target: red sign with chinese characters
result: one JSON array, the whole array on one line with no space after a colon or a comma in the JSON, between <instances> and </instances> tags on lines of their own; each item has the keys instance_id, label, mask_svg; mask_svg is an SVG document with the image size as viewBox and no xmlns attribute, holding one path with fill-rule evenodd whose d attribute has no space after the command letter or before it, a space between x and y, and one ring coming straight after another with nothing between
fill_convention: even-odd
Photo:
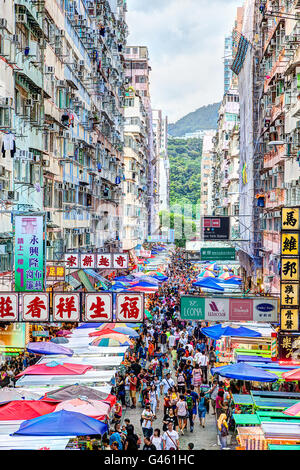
<instances>
[{"instance_id":1,"label":"red sign with chinese characters","mask_svg":"<svg viewBox=\"0 0 300 470\"><path fill-rule=\"evenodd\" d=\"M120 322L143 322L144 314L144 297L142 293L129 293L125 294L116 294L116 320Z\"/></svg>"},{"instance_id":2,"label":"red sign with chinese characters","mask_svg":"<svg viewBox=\"0 0 300 470\"><path fill-rule=\"evenodd\" d=\"M114 253L113 256L113 268L116 269L128 268L128 254L126 253Z\"/></svg>"},{"instance_id":3,"label":"red sign with chinese characters","mask_svg":"<svg viewBox=\"0 0 300 470\"><path fill-rule=\"evenodd\" d=\"M94 269L96 266L96 254L86 253L80 255L80 265L82 269Z\"/></svg>"},{"instance_id":4,"label":"red sign with chinese characters","mask_svg":"<svg viewBox=\"0 0 300 470\"><path fill-rule=\"evenodd\" d=\"M0 321L11 322L19 321L18 320L18 294L16 293L5 293L1 292L0 295Z\"/></svg>"},{"instance_id":5,"label":"red sign with chinese characters","mask_svg":"<svg viewBox=\"0 0 300 470\"><path fill-rule=\"evenodd\" d=\"M22 320L26 322L44 322L49 321L49 303L48 301L49 297L47 293L25 293L21 295L23 300L22 305Z\"/></svg>"},{"instance_id":6,"label":"red sign with chinese characters","mask_svg":"<svg viewBox=\"0 0 300 470\"><path fill-rule=\"evenodd\" d=\"M64 322L73 321L75 322L80 321L80 293L53 293L53 322Z\"/></svg>"},{"instance_id":7,"label":"red sign with chinese characters","mask_svg":"<svg viewBox=\"0 0 300 470\"><path fill-rule=\"evenodd\" d=\"M104 268L109 269L112 267L112 263L111 256L110 254L98 254L97 257L97 268L106 269Z\"/></svg>"},{"instance_id":8,"label":"red sign with chinese characters","mask_svg":"<svg viewBox=\"0 0 300 470\"><path fill-rule=\"evenodd\" d=\"M113 318L113 309L112 294L108 293L101 293L97 294L91 293L85 293L85 321L88 322L98 321L107 322L112 322Z\"/></svg>"},{"instance_id":9,"label":"red sign with chinese characters","mask_svg":"<svg viewBox=\"0 0 300 470\"><path fill-rule=\"evenodd\" d=\"M65 259L67 269L68 268L79 269L79 254L77 253L72 253L68 254L65 254Z\"/></svg>"}]
</instances>

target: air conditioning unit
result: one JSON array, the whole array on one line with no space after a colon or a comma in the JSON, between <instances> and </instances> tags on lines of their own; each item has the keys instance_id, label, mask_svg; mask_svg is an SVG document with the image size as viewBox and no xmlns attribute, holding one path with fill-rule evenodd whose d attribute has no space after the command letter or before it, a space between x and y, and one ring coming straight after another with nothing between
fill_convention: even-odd
<instances>
[{"instance_id":1,"label":"air conditioning unit","mask_svg":"<svg viewBox=\"0 0 300 470\"><path fill-rule=\"evenodd\" d=\"M3 18L0 18L0 29L6 29L7 27L7 19Z\"/></svg>"},{"instance_id":2,"label":"air conditioning unit","mask_svg":"<svg viewBox=\"0 0 300 470\"><path fill-rule=\"evenodd\" d=\"M10 200L18 200L19 198L19 193L15 191L8 191L7 194L7 199Z\"/></svg>"},{"instance_id":3,"label":"air conditioning unit","mask_svg":"<svg viewBox=\"0 0 300 470\"><path fill-rule=\"evenodd\" d=\"M46 74L54 74L55 72L55 67L51 66L46 66Z\"/></svg>"},{"instance_id":4,"label":"air conditioning unit","mask_svg":"<svg viewBox=\"0 0 300 470\"><path fill-rule=\"evenodd\" d=\"M58 88L66 88L66 84L64 80L58 80L57 85Z\"/></svg>"},{"instance_id":5,"label":"air conditioning unit","mask_svg":"<svg viewBox=\"0 0 300 470\"><path fill-rule=\"evenodd\" d=\"M27 15L23 13L22 14L18 13L20 14L16 14L16 22L19 23L27 23Z\"/></svg>"}]
</instances>

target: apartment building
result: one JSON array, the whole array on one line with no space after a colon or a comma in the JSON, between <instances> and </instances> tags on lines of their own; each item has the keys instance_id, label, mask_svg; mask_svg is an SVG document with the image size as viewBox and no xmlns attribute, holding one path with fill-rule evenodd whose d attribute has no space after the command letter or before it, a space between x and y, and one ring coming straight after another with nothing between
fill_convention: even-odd
<instances>
[{"instance_id":1,"label":"apartment building","mask_svg":"<svg viewBox=\"0 0 300 470\"><path fill-rule=\"evenodd\" d=\"M214 143L214 139L216 135L216 131L213 130L209 131L205 131L203 138L203 142L201 164L201 202L200 207L201 215L209 215L213 214L213 203L212 196L213 180L212 176L213 172L213 161Z\"/></svg>"},{"instance_id":2,"label":"apartment building","mask_svg":"<svg viewBox=\"0 0 300 470\"><path fill-rule=\"evenodd\" d=\"M126 91L125 110L125 122L124 133L125 139L124 152L125 178L123 218L123 237L122 235L123 247L126 250L130 250L141 244L147 239L148 231L148 211L147 188L148 156L147 152L148 148L147 123L147 114L141 96L131 87Z\"/></svg>"},{"instance_id":3,"label":"apartment building","mask_svg":"<svg viewBox=\"0 0 300 470\"><path fill-rule=\"evenodd\" d=\"M124 109L124 52L128 32L125 20L126 2L120 0L74 1L48 0L42 1L6 0L0 14L1 61L0 67L0 138L8 143L5 158L1 158L0 197L1 204L0 225L0 272L11 269L12 213L37 213L45 215L47 227L47 260L60 260L66 251L114 250L122 248L120 241L124 173L123 145Z\"/></svg>"},{"instance_id":4,"label":"apartment building","mask_svg":"<svg viewBox=\"0 0 300 470\"><path fill-rule=\"evenodd\" d=\"M159 182L158 180L159 172L159 156L156 151L157 149L154 139L153 124L153 118L150 93L150 75L151 69L149 59L149 55L147 47L141 46L127 46L125 56L126 59L125 66L126 83L138 91L141 97L148 116L147 121L148 151L148 181L147 185L148 209L148 234L154 233L157 229L159 220L158 213L159 200L158 193Z\"/></svg>"}]
</instances>

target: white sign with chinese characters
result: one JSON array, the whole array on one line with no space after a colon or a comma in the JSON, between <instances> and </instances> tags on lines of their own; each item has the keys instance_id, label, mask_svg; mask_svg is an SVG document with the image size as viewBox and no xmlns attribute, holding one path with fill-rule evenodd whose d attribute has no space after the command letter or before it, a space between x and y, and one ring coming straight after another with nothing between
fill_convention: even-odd
<instances>
[{"instance_id":1,"label":"white sign with chinese characters","mask_svg":"<svg viewBox=\"0 0 300 470\"><path fill-rule=\"evenodd\" d=\"M44 322L49 321L49 303L48 301L49 297L47 293L23 293L22 296L22 320L26 322Z\"/></svg>"},{"instance_id":2,"label":"white sign with chinese characters","mask_svg":"<svg viewBox=\"0 0 300 470\"><path fill-rule=\"evenodd\" d=\"M75 321L74 322L80 321L80 293L53 293L53 321L56 322L58 321L61 322Z\"/></svg>"},{"instance_id":3,"label":"white sign with chinese characters","mask_svg":"<svg viewBox=\"0 0 300 470\"><path fill-rule=\"evenodd\" d=\"M18 294L1 292L0 297L0 321L13 322L18 321Z\"/></svg>"},{"instance_id":4,"label":"white sign with chinese characters","mask_svg":"<svg viewBox=\"0 0 300 470\"><path fill-rule=\"evenodd\" d=\"M141 293L121 293L116 295L116 320L120 322L143 322L144 314L144 295Z\"/></svg>"},{"instance_id":5,"label":"white sign with chinese characters","mask_svg":"<svg viewBox=\"0 0 300 470\"><path fill-rule=\"evenodd\" d=\"M72 253L68 254L65 254L65 259L67 269L68 268L79 269L79 254L77 253Z\"/></svg>"},{"instance_id":6,"label":"white sign with chinese characters","mask_svg":"<svg viewBox=\"0 0 300 470\"><path fill-rule=\"evenodd\" d=\"M110 269L112 265L111 254L98 254L97 257L97 268L104 269Z\"/></svg>"},{"instance_id":7,"label":"white sign with chinese characters","mask_svg":"<svg viewBox=\"0 0 300 470\"><path fill-rule=\"evenodd\" d=\"M96 265L96 254L90 253L85 253L80 255L80 267L83 269L95 269Z\"/></svg>"},{"instance_id":8,"label":"white sign with chinese characters","mask_svg":"<svg viewBox=\"0 0 300 470\"><path fill-rule=\"evenodd\" d=\"M126 253L113 253L113 268L116 269L128 268L128 254Z\"/></svg>"},{"instance_id":9,"label":"white sign with chinese characters","mask_svg":"<svg viewBox=\"0 0 300 470\"><path fill-rule=\"evenodd\" d=\"M112 322L113 318L113 309L112 294L108 293L101 293L97 294L91 293L85 293L85 321L88 322L98 321L107 322Z\"/></svg>"}]
</instances>

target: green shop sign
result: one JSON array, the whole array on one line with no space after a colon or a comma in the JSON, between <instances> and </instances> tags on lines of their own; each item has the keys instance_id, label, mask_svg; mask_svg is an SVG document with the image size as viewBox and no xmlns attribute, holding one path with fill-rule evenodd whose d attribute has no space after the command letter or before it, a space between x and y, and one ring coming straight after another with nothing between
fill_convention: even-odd
<instances>
[{"instance_id":1,"label":"green shop sign","mask_svg":"<svg viewBox=\"0 0 300 470\"><path fill-rule=\"evenodd\" d=\"M219 261L223 260L226 261L234 261L236 258L235 248L201 248L200 252L200 256L202 261Z\"/></svg>"},{"instance_id":2,"label":"green shop sign","mask_svg":"<svg viewBox=\"0 0 300 470\"><path fill-rule=\"evenodd\" d=\"M180 318L183 320L204 320L205 318L205 298L197 297L187 297L183 296L182 298L181 296L181 307Z\"/></svg>"}]
</instances>

